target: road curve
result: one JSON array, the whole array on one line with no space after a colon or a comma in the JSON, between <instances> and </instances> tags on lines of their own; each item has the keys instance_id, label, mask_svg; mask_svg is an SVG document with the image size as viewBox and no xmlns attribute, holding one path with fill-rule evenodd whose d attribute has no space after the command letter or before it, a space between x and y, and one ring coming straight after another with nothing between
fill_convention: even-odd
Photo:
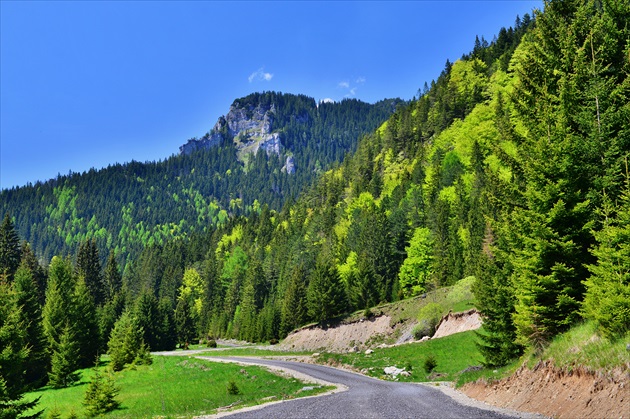
<instances>
[{"instance_id":1,"label":"road curve","mask_svg":"<svg viewBox=\"0 0 630 419\"><path fill-rule=\"evenodd\" d=\"M198 357L203 359L218 360L265 365L270 367L290 369L317 379L347 387L347 391L316 397L297 399L282 403L273 404L254 410L238 411L228 416L231 418L341 418L345 419L388 418L506 418L520 417L496 411L461 404L437 389L424 385L384 381L329 367L311 364L267 359L232 357L221 358L211 357Z\"/></svg>"}]
</instances>

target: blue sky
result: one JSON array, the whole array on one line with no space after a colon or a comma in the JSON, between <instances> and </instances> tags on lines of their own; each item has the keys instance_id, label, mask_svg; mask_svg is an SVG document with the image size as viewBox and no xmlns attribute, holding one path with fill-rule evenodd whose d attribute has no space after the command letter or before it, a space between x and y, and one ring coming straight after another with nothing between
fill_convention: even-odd
<instances>
[{"instance_id":1,"label":"blue sky","mask_svg":"<svg viewBox=\"0 0 630 419\"><path fill-rule=\"evenodd\" d=\"M306 94L319 100L351 97L370 102L393 97L411 99L423 84L437 78L447 59L453 61L472 49L476 34L490 40L502 26L512 26L516 17L543 7L542 1L288 2L48 1L35 2L1 0L0 13L0 188L8 188L73 172L80 172L118 162L160 160L178 152L178 147L191 137L199 137L212 128L218 117L226 113L233 100L256 91L277 91Z\"/></svg>"}]
</instances>

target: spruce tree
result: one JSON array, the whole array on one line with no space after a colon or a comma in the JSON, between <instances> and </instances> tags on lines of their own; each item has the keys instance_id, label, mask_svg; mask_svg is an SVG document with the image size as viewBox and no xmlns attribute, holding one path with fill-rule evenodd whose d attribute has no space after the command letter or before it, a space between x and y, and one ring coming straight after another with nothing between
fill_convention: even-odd
<instances>
[{"instance_id":1,"label":"spruce tree","mask_svg":"<svg viewBox=\"0 0 630 419\"><path fill-rule=\"evenodd\" d=\"M76 270L79 277L83 277L94 302L97 306L103 303L105 295L101 270L100 258L96 242L93 238L92 240L87 240L80 244L77 254Z\"/></svg>"},{"instance_id":2,"label":"spruce tree","mask_svg":"<svg viewBox=\"0 0 630 419\"><path fill-rule=\"evenodd\" d=\"M157 300L152 291L144 290L137 299L134 310L134 316L138 326L144 330L143 339L151 350L157 350L159 343L159 336L160 320Z\"/></svg>"},{"instance_id":3,"label":"spruce tree","mask_svg":"<svg viewBox=\"0 0 630 419\"><path fill-rule=\"evenodd\" d=\"M122 287L122 277L120 273L118 264L116 260L114 251L112 250L109 254L105 268L103 277L104 287L105 301L109 301L113 300Z\"/></svg>"},{"instance_id":4,"label":"spruce tree","mask_svg":"<svg viewBox=\"0 0 630 419\"><path fill-rule=\"evenodd\" d=\"M119 371L123 369L126 364L131 364L138 358L145 356L142 352L147 352L147 349L142 338L143 330L138 325L133 315L130 311L125 311L117 321L111 333L108 343L108 353L110 356L110 365L113 371Z\"/></svg>"},{"instance_id":5,"label":"spruce tree","mask_svg":"<svg viewBox=\"0 0 630 419\"><path fill-rule=\"evenodd\" d=\"M591 274L585 283L586 289L583 311L586 318L595 320L602 335L611 339L621 338L630 331L630 185L629 183L617 207L606 199L602 210L604 218L604 224L603 229L595 234L598 244L591 250L598 262L589 266Z\"/></svg>"},{"instance_id":6,"label":"spruce tree","mask_svg":"<svg viewBox=\"0 0 630 419\"><path fill-rule=\"evenodd\" d=\"M33 388L39 387L45 378L49 362L47 350L47 343L42 324L42 308L39 303L37 288L31 271L23 260L15 274L14 281L14 287L16 295L17 306L21 308L20 313L22 325L25 325L25 339L26 343L29 348L29 355L27 359L25 377L26 383Z\"/></svg>"},{"instance_id":7,"label":"spruce tree","mask_svg":"<svg viewBox=\"0 0 630 419\"><path fill-rule=\"evenodd\" d=\"M98 369L98 359L92 371L92 377L86 390L83 402L88 417L92 417L105 414L116 409L120 406L120 402L115 399L119 393L119 389L115 384L114 379L111 373L104 374Z\"/></svg>"},{"instance_id":8,"label":"spruce tree","mask_svg":"<svg viewBox=\"0 0 630 419\"><path fill-rule=\"evenodd\" d=\"M28 242L23 242L22 247L22 257L21 264L25 266L30 272L35 283L39 305L43 307L45 303L45 293L47 285L47 275L43 267L41 266Z\"/></svg>"},{"instance_id":9,"label":"spruce tree","mask_svg":"<svg viewBox=\"0 0 630 419\"><path fill-rule=\"evenodd\" d=\"M314 270L311 275L307 292L307 305L310 318L322 324L327 320L344 312L347 307L347 299L344 287L336 268L326 256L322 255L318 260Z\"/></svg>"},{"instance_id":10,"label":"spruce tree","mask_svg":"<svg viewBox=\"0 0 630 419\"><path fill-rule=\"evenodd\" d=\"M73 320L72 315L75 311L74 309L73 292L76 285L76 280L74 276L71 262L66 258L55 256L51 262L49 270L49 279L46 294L46 303L43 309L42 315L44 332L48 342L48 347L52 349L60 342L60 338L64 329L67 325L71 325Z\"/></svg>"},{"instance_id":11,"label":"spruce tree","mask_svg":"<svg viewBox=\"0 0 630 419\"><path fill-rule=\"evenodd\" d=\"M79 375L75 372L79 366L78 362L79 350L75 336L69 324L66 324L59 337L59 341L54 343L52 347L51 369L48 375L49 379L49 385L54 388L62 388L70 386L79 380Z\"/></svg>"},{"instance_id":12,"label":"spruce tree","mask_svg":"<svg viewBox=\"0 0 630 419\"><path fill-rule=\"evenodd\" d=\"M86 283L83 278L79 278L76 285L73 296L73 305L72 324L74 333L79 350L78 364L80 369L89 367L97 356L101 347L99 328L97 313L95 304Z\"/></svg>"},{"instance_id":13,"label":"spruce tree","mask_svg":"<svg viewBox=\"0 0 630 419\"><path fill-rule=\"evenodd\" d=\"M187 298L179 298L177 304L174 317L177 340L180 348L186 349L195 336L195 327L190 305Z\"/></svg>"},{"instance_id":14,"label":"spruce tree","mask_svg":"<svg viewBox=\"0 0 630 419\"><path fill-rule=\"evenodd\" d=\"M15 272L20 264L21 256L21 252L19 238L12 220L8 212L4 218L2 223L0 226L0 275L6 275L8 281L12 281Z\"/></svg>"},{"instance_id":15,"label":"spruce tree","mask_svg":"<svg viewBox=\"0 0 630 419\"><path fill-rule=\"evenodd\" d=\"M29 354L29 349L27 345L26 326L23 322L23 317L20 309L17 304L17 296L15 291L12 286L6 280L4 276L0 276L0 378L4 383L3 392L7 402L13 402L18 399L24 388L24 373Z\"/></svg>"}]
</instances>

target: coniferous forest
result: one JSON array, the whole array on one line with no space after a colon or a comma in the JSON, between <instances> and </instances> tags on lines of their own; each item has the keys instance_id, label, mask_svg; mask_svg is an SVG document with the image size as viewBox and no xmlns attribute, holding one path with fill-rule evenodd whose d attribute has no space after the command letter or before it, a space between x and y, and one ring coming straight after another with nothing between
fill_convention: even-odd
<instances>
[{"instance_id":1,"label":"coniferous forest","mask_svg":"<svg viewBox=\"0 0 630 419\"><path fill-rule=\"evenodd\" d=\"M484 317L484 331L478 337L486 365L502 366L529 348L540 349L582 319L595 321L602 336L614 340L628 335L630 324L630 5L625 0L589 1L549 1L542 12L517 18L513 27L501 29L492 41L477 39L471 52L455 62L447 62L442 73L413 100L376 114L360 128L350 115L364 105L350 101L336 108L339 123L286 128L295 132L291 151L306 150L297 165L310 168L293 178L278 171L283 163L259 151L248 170L238 161L221 157L234 154L231 144L147 164L131 163L2 192L0 199L7 214L0 229L0 331L0 396L15 401L22 390L48 382L57 387L71 384L75 369L91 365L97 353L115 353L126 338L137 351L119 355L121 365L145 357L146 350L172 349L206 337L264 341L281 338L295 328L310 322L325 323L344 313L414 296L473 276L476 304ZM254 96L249 100L277 100L275 94ZM338 136L338 149L320 140ZM302 111L300 96L287 115Z\"/></svg>"}]
</instances>

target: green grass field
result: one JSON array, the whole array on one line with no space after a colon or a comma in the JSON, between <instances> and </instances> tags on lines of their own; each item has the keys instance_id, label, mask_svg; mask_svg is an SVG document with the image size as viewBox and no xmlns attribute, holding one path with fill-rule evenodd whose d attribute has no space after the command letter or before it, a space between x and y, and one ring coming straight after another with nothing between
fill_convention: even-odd
<instances>
[{"instance_id":1,"label":"green grass field","mask_svg":"<svg viewBox=\"0 0 630 419\"><path fill-rule=\"evenodd\" d=\"M367 355L363 352L342 354L328 353L322 353L318 358L318 362L330 364L341 364L349 366L370 376L388 379L384 372L384 368L390 366L409 369L411 366L411 377L398 376L398 381L424 382L429 381L454 381L462 370L472 366L481 364L481 356L475 344L476 337L474 332L464 332L441 338L424 342L412 343L388 348L374 349L373 353ZM431 355L437 360L437 365L432 374L428 374L423 368L425 360Z\"/></svg>"},{"instance_id":2,"label":"green grass field","mask_svg":"<svg viewBox=\"0 0 630 419\"><path fill-rule=\"evenodd\" d=\"M277 376L260 367L218 363L188 357L172 356L154 356L152 365L135 367L115 374L116 385L121 389L117 399L121 404L121 408L105 415L114 418L187 417L198 415L215 413L217 408L234 404L239 407L259 404L266 401L292 398L316 394L328 390L324 388L316 388L312 390L301 391L307 385L297 380ZM85 416L82 404L86 388L92 373L90 369L80 370L81 376L80 383L70 388L60 389L44 388L26 395L27 400L42 396L37 409L46 409L43 416L45 418L53 412L59 413L63 419L74 413L79 417ZM229 395L226 388L230 381L234 381L241 392L237 395Z\"/></svg>"}]
</instances>

